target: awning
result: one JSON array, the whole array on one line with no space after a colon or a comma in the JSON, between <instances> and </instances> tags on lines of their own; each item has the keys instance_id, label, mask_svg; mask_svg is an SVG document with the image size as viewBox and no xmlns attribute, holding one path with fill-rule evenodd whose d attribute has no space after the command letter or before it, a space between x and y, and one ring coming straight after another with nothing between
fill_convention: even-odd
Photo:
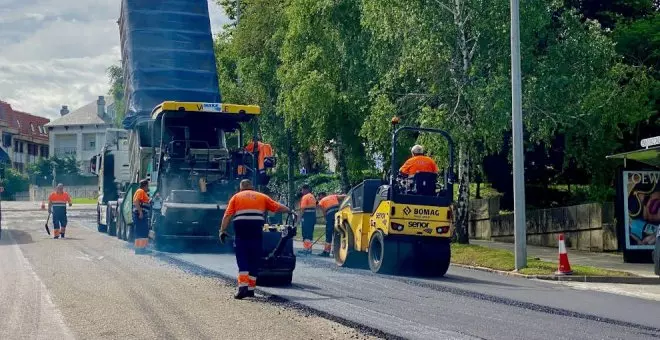
<instances>
[{"instance_id":1,"label":"awning","mask_svg":"<svg viewBox=\"0 0 660 340\"><path fill-rule=\"evenodd\" d=\"M612 155L605 157L608 159L619 159L628 160L632 160L652 166L660 169L660 145L649 147L649 148L633 151Z\"/></svg>"}]
</instances>

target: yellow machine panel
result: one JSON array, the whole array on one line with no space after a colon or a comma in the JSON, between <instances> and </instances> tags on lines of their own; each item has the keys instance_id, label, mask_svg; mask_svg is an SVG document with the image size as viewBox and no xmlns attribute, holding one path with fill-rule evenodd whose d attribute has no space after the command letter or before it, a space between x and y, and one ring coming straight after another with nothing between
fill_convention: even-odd
<instances>
[{"instance_id":1,"label":"yellow machine panel","mask_svg":"<svg viewBox=\"0 0 660 340\"><path fill-rule=\"evenodd\" d=\"M354 242L355 250L360 251L367 251L371 234L369 226L370 214L361 212L353 212L349 207L345 207L337 213L336 224L336 228L343 228L342 221L346 221L352 230L351 231L354 237Z\"/></svg>"},{"instance_id":2,"label":"yellow machine panel","mask_svg":"<svg viewBox=\"0 0 660 340\"><path fill-rule=\"evenodd\" d=\"M434 237L451 237L451 215L450 208L446 207L423 206L391 203L391 201L382 201L370 219L369 224L374 231L380 229L386 234Z\"/></svg>"},{"instance_id":3,"label":"yellow machine panel","mask_svg":"<svg viewBox=\"0 0 660 340\"><path fill-rule=\"evenodd\" d=\"M260 107L255 105L243 105L219 103L188 102L166 101L157 106L152 113L152 118L156 120L163 111L175 111L198 112L211 112L227 114L235 114L260 115Z\"/></svg>"}]
</instances>

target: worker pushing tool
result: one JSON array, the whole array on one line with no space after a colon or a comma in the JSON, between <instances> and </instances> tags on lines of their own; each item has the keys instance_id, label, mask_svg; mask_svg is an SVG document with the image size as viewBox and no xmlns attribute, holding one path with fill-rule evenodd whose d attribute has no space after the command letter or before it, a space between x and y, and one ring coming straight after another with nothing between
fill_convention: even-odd
<instances>
[{"instance_id":1,"label":"worker pushing tool","mask_svg":"<svg viewBox=\"0 0 660 340\"><path fill-rule=\"evenodd\" d=\"M148 193L149 180L144 179L139 182L139 187L136 191L133 197L133 219L135 227L135 237L134 246L136 254L143 254L147 252L148 238L149 231L150 199Z\"/></svg>"},{"instance_id":2,"label":"worker pushing tool","mask_svg":"<svg viewBox=\"0 0 660 340\"><path fill-rule=\"evenodd\" d=\"M403 164L399 170L401 174L408 177L413 176L417 173L421 172L438 173L439 170L437 165L433 159L425 155L423 147L420 145L414 145L411 150L412 156Z\"/></svg>"},{"instance_id":3,"label":"worker pushing tool","mask_svg":"<svg viewBox=\"0 0 660 340\"><path fill-rule=\"evenodd\" d=\"M55 191L50 194L48 200L48 210L52 215L54 234L54 239L64 238L67 224L67 213L66 208L67 204L72 207L72 201L70 195L64 190L64 186L60 182L56 187Z\"/></svg>"},{"instance_id":4,"label":"worker pushing tool","mask_svg":"<svg viewBox=\"0 0 660 340\"><path fill-rule=\"evenodd\" d=\"M305 184L301 187L302 195L300 203L300 208L302 217L301 219L303 243L304 250L299 251L299 255L311 255L313 243L312 242L314 229L316 222L316 207L317 203L316 199L312 193L310 186Z\"/></svg>"},{"instance_id":5,"label":"worker pushing tool","mask_svg":"<svg viewBox=\"0 0 660 340\"><path fill-rule=\"evenodd\" d=\"M325 237L325 244L323 252L319 256L325 257L329 257L332 247L332 239L334 231L335 214L338 210L340 203L345 197L345 195L337 194L333 194L327 195L324 191L319 194L319 200L318 204L321 209L324 216L326 220Z\"/></svg>"},{"instance_id":6,"label":"worker pushing tool","mask_svg":"<svg viewBox=\"0 0 660 340\"><path fill-rule=\"evenodd\" d=\"M220 226L220 239L223 244L228 236L226 231L233 219L235 235L235 251L238 268L238 288L234 298L241 299L248 297L253 297L263 249L263 230L266 211L287 213L291 212L289 208L275 201L263 193L255 191L250 180L245 179L240 182L240 191L230 199Z\"/></svg>"}]
</instances>

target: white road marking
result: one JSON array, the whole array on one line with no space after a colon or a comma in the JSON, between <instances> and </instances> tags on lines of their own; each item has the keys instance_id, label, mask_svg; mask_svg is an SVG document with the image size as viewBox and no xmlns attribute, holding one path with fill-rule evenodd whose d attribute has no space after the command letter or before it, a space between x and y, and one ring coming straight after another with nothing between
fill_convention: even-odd
<instances>
[{"instance_id":1,"label":"white road marking","mask_svg":"<svg viewBox=\"0 0 660 340\"><path fill-rule=\"evenodd\" d=\"M579 290L586 290L597 291L614 294L650 300L660 301L660 285L625 284L602 283L568 282L544 281L542 282L550 282L555 284L564 285Z\"/></svg>"},{"instance_id":2,"label":"white road marking","mask_svg":"<svg viewBox=\"0 0 660 340\"><path fill-rule=\"evenodd\" d=\"M0 248L0 301L4 302L0 305L0 339L76 339L63 321L62 314L53 302L47 288L36 273L18 245L12 237L10 233L4 230Z\"/></svg>"}]
</instances>

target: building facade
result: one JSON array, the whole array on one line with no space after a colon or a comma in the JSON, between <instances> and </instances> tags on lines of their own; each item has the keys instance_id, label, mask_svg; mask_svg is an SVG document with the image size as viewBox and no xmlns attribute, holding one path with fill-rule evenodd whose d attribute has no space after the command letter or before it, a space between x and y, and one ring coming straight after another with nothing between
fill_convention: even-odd
<instances>
[{"instance_id":1,"label":"building facade","mask_svg":"<svg viewBox=\"0 0 660 340\"><path fill-rule=\"evenodd\" d=\"M46 118L33 115L13 109L10 104L0 100L0 131L2 138L0 145L0 161L10 164L15 169L21 172L25 172L29 164L36 162L41 157L49 157L49 142L48 131L46 127L50 120Z\"/></svg>"},{"instance_id":2,"label":"building facade","mask_svg":"<svg viewBox=\"0 0 660 340\"><path fill-rule=\"evenodd\" d=\"M105 130L112 127L115 115L114 104L111 99L106 100L105 96L100 96L97 100L86 105L72 112L69 111L67 106L63 106L60 111L61 117L47 124L49 143L49 154L60 158L69 157L73 157L80 163L83 173L89 173L89 169L88 165L91 158L100 152L105 142Z\"/></svg>"}]
</instances>

